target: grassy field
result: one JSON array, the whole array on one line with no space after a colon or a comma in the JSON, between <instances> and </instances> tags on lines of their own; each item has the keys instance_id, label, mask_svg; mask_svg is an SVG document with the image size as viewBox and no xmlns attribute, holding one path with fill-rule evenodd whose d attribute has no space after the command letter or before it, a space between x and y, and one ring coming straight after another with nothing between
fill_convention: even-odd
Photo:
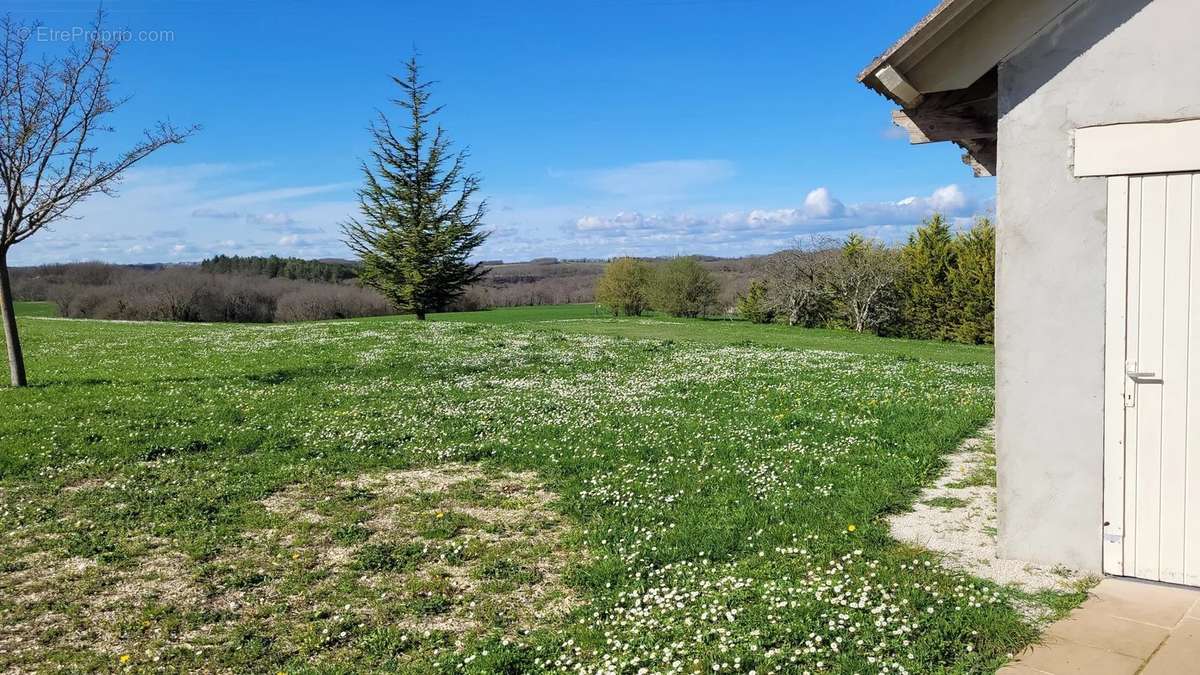
<instances>
[{"instance_id":1,"label":"grassy field","mask_svg":"<svg viewBox=\"0 0 1200 675\"><path fill-rule=\"evenodd\" d=\"M1036 634L1014 607L1029 598L940 568L934 556L892 542L879 516L904 508L941 467L941 456L991 418L991 351L732 322L602 318L583 305L444 315L423 324L395 317L292 325L143 324L53 320L28 315L21 319L33 387L0 391L0 588L0 669L277 672L887 672L987 672Z\"/></svg>"},{"instance_id":2,"label":"grassy field","mask_svg":"<svg viewBox=\"0 0 1200 675\"><path fill-rule=\"evenodd\" d=\"M19 316L23 316L52 317L57 315L57 311L54 303L48 302L14 302L15 313Z\"/></svg>"}]
</instances>

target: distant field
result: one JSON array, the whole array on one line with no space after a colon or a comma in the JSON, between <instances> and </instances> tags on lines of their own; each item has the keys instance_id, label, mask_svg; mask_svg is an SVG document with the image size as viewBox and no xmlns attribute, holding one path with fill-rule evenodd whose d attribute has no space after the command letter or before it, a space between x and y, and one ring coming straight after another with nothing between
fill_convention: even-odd
<instances>
[{"instance_id":1,"label":"distant field","mask_svg":"<svg viewBox=\"0 0 1200 675\"><path fill-rule=\"evenodd\" d=\"M51 302L15 302L14 307L15 311L18 316L37 316L44 317L48 316L52 317L57 315L56 306Z\"/></svg>"},{"instance_id":2,"label":"distant field","mask_svg":"<svg viewBox=\"0 0 1200 675\"><path fill-rule=\"evenodd\" d=\"M691 340L720 344L757 344L803 349L818 349L864 353L888 354L953 362L991 364L995 360L993 347L892 338L884 338L841 330L795 328L780 324L758 325L741 320L723 319L690 319L656 315L637 318L614 318L590 304L507 308L474 312L452 313L432 316L432 320L511 324L515 323L552 324L555 330L622 337L667 340Z\"/></svg>"},{"instance_id":3,"label":"distant field","mask_svg":"<svg viewBox=\"0 0 1200 675\"><path fill-rule=\"evenodd\" d=\"M423 324L404 317L270 325L136 323L48 320L22 308L31 383L27 390L0 389L0 588L0 671L32 669L269 672L746 672L985 673L1036 635L1015 607L1041 600L941 569L934 557L892 542L880 516L905 507L942 466L941 456L992 417L991 350L730 322L603 318L588 306L538 307L441 316Z\"/></svg>"},{"instance_id":4,"label":"distant field","mask_svg":"<svg viewBox=\"0 0 1200 675\"><path fill-rule=\"evenodd\" d=\"M994 360L993 347L879 337L840 330L794 328L779 324L757 325L740 320L724 319L690 319L656 315L634 318L615 318L592 303L501 308L483 311L436 314L430 316L431 321L451 321L503 325L522 324L530 328L548 328L559 331L633 338L698 341L719 344L753 344L805 349L821 349L859 353L889 354L959 363L991 364ZM55 316L53 303L18 303L18 314L30 316ZM362 319L358 321L375 321L414 320L411 316Z\"/></svg>"}]
</instances>

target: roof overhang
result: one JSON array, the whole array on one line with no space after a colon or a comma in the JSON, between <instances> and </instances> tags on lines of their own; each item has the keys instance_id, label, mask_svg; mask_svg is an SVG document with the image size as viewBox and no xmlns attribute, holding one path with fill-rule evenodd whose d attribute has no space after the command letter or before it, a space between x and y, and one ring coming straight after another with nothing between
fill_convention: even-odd
<instances>
[{"instance_id":1,"label":"roof overhang","mask_svg":"<svg viewBox=\"0 0 1200 675\"><path fill-rule=\"evenodd\" d=\"M894 121L908 132L912 143L951 141L966 149L964 159L978 175L994 175L996 167L996 99L998 63L1078 0L942 0L931 12L860 73L857 80L901 106L893 115Z\"/></svg>"}]
</instances>

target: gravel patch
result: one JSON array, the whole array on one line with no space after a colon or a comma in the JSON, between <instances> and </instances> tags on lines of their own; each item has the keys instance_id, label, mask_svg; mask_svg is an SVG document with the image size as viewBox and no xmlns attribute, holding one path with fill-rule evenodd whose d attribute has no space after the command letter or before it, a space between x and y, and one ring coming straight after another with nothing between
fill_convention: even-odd
<instances>
[{"instance_id":1,"label":"gravel patch","mask_svg":"<svg viewBox=\"0 0 1200 675\"><path fill-rule=\"evenodd\" d=\"M889 517L891 533L899 540L943 554L945 565L1001 584L1017 586L1027 592L1072 590L1084 577L1082 573L1059 566L1051 567L999 557L996 536L997 520L996 487L993 480L984 480L994 476L993 428L989 424L977 437L966 440L955 453L948 457L949 466L935 484L923 491L912 511Z\"/></svg>"}]
</instances>

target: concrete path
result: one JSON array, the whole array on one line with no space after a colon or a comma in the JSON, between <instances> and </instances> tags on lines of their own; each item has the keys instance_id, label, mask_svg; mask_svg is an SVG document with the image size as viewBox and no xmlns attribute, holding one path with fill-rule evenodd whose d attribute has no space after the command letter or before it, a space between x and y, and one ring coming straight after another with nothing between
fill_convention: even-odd
<instances>
[{"instance_id":1,"label":"concrete path","mask_svg":"<svg viewBox=\"0 0 1200 675\"><path fill-rule=\"evenodd\" d=\"M1175 675L1200 673L1200 590L1156 584L1120 578L1106 578L1092 590L1089 599L1067 618L1050 626L1042 638L1042 642L1020 654L1013 662L999 671L998 675Z\"/></svg>"}]
</instances>

